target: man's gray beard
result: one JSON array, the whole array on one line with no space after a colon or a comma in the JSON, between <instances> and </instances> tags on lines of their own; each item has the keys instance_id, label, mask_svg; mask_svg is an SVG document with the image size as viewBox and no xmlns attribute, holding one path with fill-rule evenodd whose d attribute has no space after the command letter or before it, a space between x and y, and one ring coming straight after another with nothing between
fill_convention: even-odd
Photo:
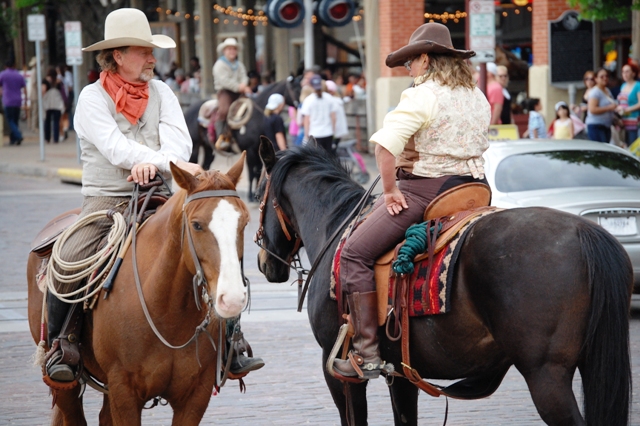
<instances>
[{"instance_id":1,"label":"man's gray beard","mask_svg":"<svg viewBox=\"0 0 640 426\"><path fill-rule=\"evenodd\" d=\"M142 72L139 77L140 81L144 82L148 82L153 79L154 75L153 70L146 70Z\"/></svg>"}]
</instances>

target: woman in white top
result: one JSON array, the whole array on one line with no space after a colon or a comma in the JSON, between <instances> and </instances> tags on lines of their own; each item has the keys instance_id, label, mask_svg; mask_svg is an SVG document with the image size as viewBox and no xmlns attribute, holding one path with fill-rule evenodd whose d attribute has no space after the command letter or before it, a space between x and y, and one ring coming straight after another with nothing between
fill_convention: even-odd
<instances>
[{"instance_id":1,"label":"woman in white top","mask_svg":"<svg viewBox=\"0 0 640 426\"><path fill-rule=\"evenodd\" d=\"M315 93L306 97L302 105L300 112L303 116L303 122L306 141L312 135L316 140L318 145L324 148L329 152L335 154L335 150L332 148L333 142L333 137L335 128L337 107L329 94L323 91L322 80L319 75L314 75L310 81L311 86L315 91Z\"/></svg>"}]
</instances>

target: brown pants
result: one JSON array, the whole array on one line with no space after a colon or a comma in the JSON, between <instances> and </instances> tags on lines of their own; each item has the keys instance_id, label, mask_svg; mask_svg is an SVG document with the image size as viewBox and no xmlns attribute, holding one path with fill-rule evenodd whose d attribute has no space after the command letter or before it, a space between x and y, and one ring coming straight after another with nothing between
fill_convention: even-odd
<instances>
[{"instance_id":1,"label":"brown pants","mask_svg":"<svg viewBox=\"0 0 640 426\"><path fill-rule=\"evenodd\" d=\"M222 134L226 126L226 121L228 113L229 108L232 103L240 97L240 94L225 89L221 89L217 94L218 105L216 123L216 132L218 136Z\"/></svg>"},{"instance_id":2,"label":"brown pants","mask_svg":"<svg viewBox=\"0 0 640 426\"><path fill-rule=\"evenodd\" d=\"M400 170L398 186L404 195L409 207L394 216L390 215L384 205L383 196L376 202L374 209L365 222L354 231L345 244L341 256L341 282L346 293L376 291L373 268L376 260L382 255L392 249L405 238L405 233L409 226L423 221L423 214L428 205L436 196L453 187L464 183L475 182L487 183L485 179L479 180L469 176L447 176L436 178L420 178Z\"/></svg>"}]
</instances>

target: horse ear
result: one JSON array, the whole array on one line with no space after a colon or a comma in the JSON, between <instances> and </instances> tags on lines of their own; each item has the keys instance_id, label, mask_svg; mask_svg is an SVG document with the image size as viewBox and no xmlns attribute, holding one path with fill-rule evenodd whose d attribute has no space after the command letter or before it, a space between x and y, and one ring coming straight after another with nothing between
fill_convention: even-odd
<instances>
[{"instance_id":1,"label":"horse ear","mask_svg":"<svg viewBox=\"0 0 640 426\"><path fill-rule=\"evenodd\" d=\"M239 180L242 173L246 156L246 151L243 151L238 161L231 167L227 173L227 176L230 178L235 186Z\"/></svg>"},{"instance_id":2,"label":"horse ear","mask_svg":"<svg viewBox=\"0 0 640 426\"><path fill-rule=\"evenodd\" d=\"M314 136L310 136L308 142L308 144L310 144L317 149L318 145L316 138Z\"/></svg>"},{"instance_id":3,"label":"horse ear","mask_svg":"<svg viewBox=\"0 0 640 426\"><path fill-rule=\"evenodd\" d=\"M264 165L267 174L270 174L272 169L276 162L275 150L274 150L272 142L265 136L261 136L260 139L259 155Z\"/></svg>"},{"instance_id":4,"label":"horse ear","mask_svg":"<svg viewBox=\"0 0 640 426\"><path fill-rule=\"evenodd\" d=\"M178 186L185 190L189 193L195 188L199 181L190 173L182 169L176 165L172 162L170 162L170 169L173 177Z\"/></svg>"}]
</instances>

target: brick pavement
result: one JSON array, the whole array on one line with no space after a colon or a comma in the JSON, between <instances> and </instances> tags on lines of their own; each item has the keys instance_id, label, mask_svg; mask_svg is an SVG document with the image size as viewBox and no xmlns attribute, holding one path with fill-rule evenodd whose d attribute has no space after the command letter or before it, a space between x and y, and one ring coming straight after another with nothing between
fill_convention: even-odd
<instances>
[{"instance_id":1,"label":"brick pavement","mask_svg":"<svg viewBox=\"0 0 640 426\"><path fill-rule=\"evenodd\" d=\"M256 303L256 312L243 316L243 328L256 353L265 358L267 364L264 369L250 374L246 379L247 394L240 394L234 382L228 383L219 395L212 398L202 424L231 425L278 425L287 424L338 425L338 416L323 379L319 347L313 338L305 313L295 313L295 289L287 289L283 283L279 294L256 273L250 271ZM51 402L38 370L29 363L35 348L23 321L18 321L17 331L0 332L0 424L25 425L48 425ZM37 206L37 197L27 198L19 192L12 193L10 187L0 187L5 204L0 204L0 213L5 223L8 214L19 215L21 220L12 224L14 233L23 236L13 241L7 241L8 232L1 234L0 248L17 243L20 248L0 258L0 268L3 272L0 282L0 314L25 316L26 306L24 287L24 250L40 220L31 211ZM536 412L522 377L512 368L497 392L489 398L477 401L449 401L449 425L533 425L542 424ZM38 141L27 136L21 147L0 146L0 173L28 174L54 178L58 168L76 167L75 145L69 141L46 147L47 162L40 162ZM385 382L378 379L369 385L370 425L384 425L393 424ZM632 320L632 353L634 388L631 425L640 425L640 312ZM445 400L432 398L422 394L420 398L420 425L443 424ZM170 425L171 411L170 407L157 407L143 413L143 425ZM96 425L101 398L95 390L88 389L85 396L86 413L90 425ZM62 204L77 205L78 194L72 190L61 190L56 193L56 209ZM40 180L26 182L30 195L37 195L43 185ZM233 159L219 157L220 170L233 164ZM254 245L248 245L248 259L255 259ZM580 394L580 379L576 378L573 389ZM11 211L18 203L24 207L23 212ZM35 173L28 173L32 168L46 171ZM252 223L247 236L255 230Z\"/></svg>"},{"instance_id":2,"label":"brick pavement","mask_svg":"<svg viewBox=\"0 0 640 426\"><path fill-rule=\"evenodd\" d=\"M246 379L247 393L240 394L235 382L229 382L218 396L212 398L202 424L235 426L258 425L262 426L291 425L339 425L337 414L322 376L320 362L320 350L313 338L305 314L301 313L299 319L286 321L246 321L243 328L256 353L265 358L267 364L263 369L252 373ZM29 365L29 359L34 350L34 344L25 333L0 333L0 402L0 424L23 425L42 425L47 423L50 412L50 397L37 369ZM476 401L449 400L449 425L542 425L531 400L524 381L517 371L512 369L497 392L491 397ZM384 380L376 380L369 385L370 425L388 425L393 423ZM440 425L444 420L445 399L420 395L420 425ZM632 425L640 425L640 405L638 400L640 361L640 317L634 321L633 359L635 386ZM170 407L157 407L143 412L143 425L169 425L171 416ZM87 389L85 396L86 415L90 425L96 425L98 413L102 400L98 393L92 389ZM574 390L578 395L580 383L578 378L574 383Z\"/></svg>"}]
</instances>

